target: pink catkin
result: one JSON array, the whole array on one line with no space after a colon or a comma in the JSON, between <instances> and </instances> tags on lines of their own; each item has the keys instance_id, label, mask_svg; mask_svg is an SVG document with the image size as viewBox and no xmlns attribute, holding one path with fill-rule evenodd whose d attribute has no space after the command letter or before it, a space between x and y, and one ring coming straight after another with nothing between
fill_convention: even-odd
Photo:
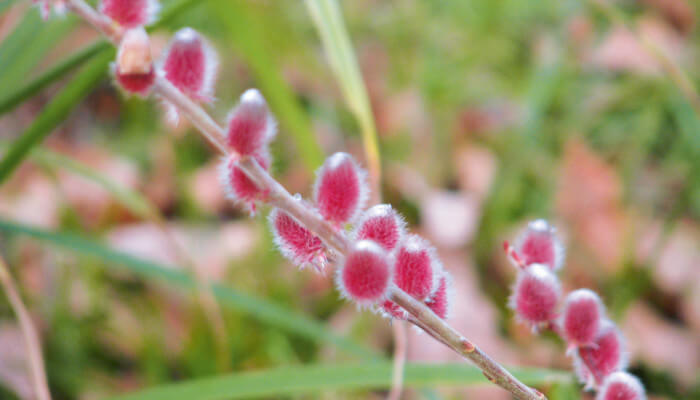
<instances>
[{"instance_id":1,"label":"pink catkin","mask_svg":"<svg viewBox=\"0 0 700 400\"><path fill-rule=\"evenodd\" d=\"M274 236L274 240L283 255L297 266L302 267L308 265L317 265L319 258L323 258L323 253L324 247L321 240L307 229L301 225L298 221L286 212L276 208L269 214L269 220Z\"/></svg>"},{"instance_id":2,"label":"pink catkin","mask_svg":"<svg viewBox=\"0 0 700 400\"><path fill-rule=\"evenodd\" d=\"M192 28L183 28L175 34L170 44L162 65L165 76L170 82L188 96L199 101L211 101L213 89L218 63L216 55L207 42Z\"/></svg>"},{"instance_id":3,"label":"pink catkin","mask_svg":"<svg viewBox=\"0 0 700 400\"><path fill-rule=\"evenodd\" d=\"M440 279L437 289L430 299L424 302L439 318L448 319L450 308L450 286L451 284L450 277L446 271L443 271L443 275Z\"/></svg>"},{"instance_id":4,"label":"pink catkin","mask_svg":"<svg viewBox=\"0 0 700 400\"><path fill-rule=\"evenodd\" d=\"M383 300L387 296L391 281L391 267L387 253L376 243L368 240L364 240L355 243L352 248L346 256L342 267L338 272L336 280L339 289L344 296L363 306L370 305Z\"/></svg>"},{"instance_id":5,"label":"pink catkin","mask_svg":"<svg viewBox=\"0 0 700 400\"><path fill-rule=\"evenodd\" d=\"M544 220L540 219L531 222L515 243L515 250L526 266L534 263L546 265L553 270L557 270L562 266L564 257L564 248L556 234L555 229Z\"/></svg>"},{"instance_id":6,"label":"pink catkin","mask_svg":"<svg viewBox=\"0 0 700 400\"><path fill-rule=\"evenodd\" d=\"M390 251L394 249L405 234L405 224L401 217L396 213L390 205L386 204L381 204L372 207L363 213L355 228L354 235L356 240L370 239L381 245L385 250Z\"/></svg>"},{"instance_id":7,"label":"pink catkin","mask_svg":"<svg viewBox=\"0 0 700 400\"><path fill-rule=\"evenodd\" d=\"M230 113L228 120L227 142L235 151L242 155L248 155L256 153L270 141L274 137L276 129L276 125L274 120L270 114L266 103L261 93L255 89L250 89L242 94L239 105Z\"/></svg>"},{"instance_id":8,"label":"pink catkin","mask_svg":"<svg viewBox=\"0 0 700 400\"><path fill-rule=\"evenodd\" d=\"M580 289L570 293L567 297L562 315L561 325L563 336L571 346L581 346L590 345L594 340L604 317L604 308L600 299L596 293L587 289Z\"/></svg>"},{"instance_id":9,"label":"pink catkin","mask_svg":"<svg viewBox=\"0 0 700 400\"><path fill-rule=\"evenodd\" d=\"M635 377L623 371L619 371L611 374L606 380L604 384L596 396L596 400L646 400L646 396L644 388L640 381Z\"/></svg>"},{"instance_id":10,"label":"pink catkin","mask_svg":"<svg viewBox=\"0 0 700 400\"><path fill-rule=\"evenodd\" d=\"M533 324L537 324L547 322L553 320L556 316L555 311L560 295L560 286L558 280L547 267L539 264L533 264L526 269L520 271L510 299L510 307L515 310L518 317Z\"/></svg>"},{"instance_id":11,"label":"pink catkin","mask_svg":"<svg viewBox=\"0 0 700 400\"><path fill-rule=\"evenodd\" d=\"M154 0L102 0L100 7L100 11L114 21L126 28L132 28L142 26L151 23L159 8L158 2Z\"/></svg>"},{"instance_id":12,"label":"pink catkin","mask_svg":"<svg viewBox=\"0 0 700 400\"><path fill-rule=\"evenodd\" d=\"M365 203L367 196L367 189L364 171L358 167L353 158L348 153L336 153L325 161L324 165L318 170L314 190L314 199L321 215L328 220L338 226L353 220Z\"/></svg>"},{"instance_id":13,"label":"pink catkin","mask_svg":"<svg viewBox=\"0 0 700 400\"><path fill-rule=\"evenodd\" d=\"M421 301L425 300L437 290L442 271L442 267L434 253L434 249L423 239L416 235L412 235L400 244L395 256L394 273L394 283L400 288L410 295Z\"/></svg>"},{"instance_id":14,"label":"pink catkin","mask_svg":"<svg viewBox=\"0 0 700 400\"><path fill-rule=\"evenodd\" d=\"M601 385L607 376L617 371L624 369L626 364L623 339L621 334L612 322L608 321L604 321L594 341L591 346L578 348L575 358L575 363L576 371L580 379L585 382L590 386Z\"/></svg>"},{"instance_id":15,"label":"pink catkin","mask_svg":"<svg viewBox=\"0 0 700 400\"><path fill-rule=\"evenodd\" d=\"M232 155L223 161L220 167L220 180L225 192L226 196L230 199L247 205L253 214L255 211L255 202L260 199L264 198L265 194L245 173L238 165L238 160L237 155ZM267 170L270 165L270 156L266 149L263 149L253 156L263 169Z\"/></svg>"}]
</instances>

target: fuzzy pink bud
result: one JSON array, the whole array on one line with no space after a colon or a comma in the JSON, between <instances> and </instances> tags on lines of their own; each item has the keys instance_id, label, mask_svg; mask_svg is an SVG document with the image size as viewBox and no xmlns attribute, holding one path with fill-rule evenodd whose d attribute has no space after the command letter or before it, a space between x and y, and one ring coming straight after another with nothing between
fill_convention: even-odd
<instances>
[{"instance_id":1,"label":"fuzzy pink bud","mask_svg":"<svg viewBox=\"0 0 700 400\"><path fill-rule=\"evenodd\" d=\"M274 241L284 256L298 266L303 267L307 265L313 265L319 270L323 268L325 261L324 247L322 241L316 236L302 225L293 217L286 212L276 208L273 209L268 218L274 235Z\"/></svg>"},{"instance_id":2,"label":"fuzzy pink bud","mask_svg":"<svg viewBox=\"0 0 700 400\"><path fill-rule=\"evenodd\" d=\"M444 270L440 279L437 289L431 297L425 303L437 316L443 319L447 319L450 311L451 293L451 276Z\"/></svg>"},{"instance_id":3,"label":"fuzzy pink bud","mask_svg":"<svg viewBox=\"0 0 700 400\"><path fill-rule=\"evenodd\" d=\"M153 21L159 9L159 3L155 0L102 0L100 7L100 11L114 21L126 28L133 28L143 26Z\"/></svg>"},{"instance_id":4,"label":"fuzzy pink bud","mask_svg":"<svg viewBox=\"0 0 700 400\"><path fill-rule=\"evenodd\" d=\"M646 400L645 390L639 379L632 375L623 371L619 371L611 374L606 380L596 397L596 400Z\"/></svg>"},{"instance_id":5,"label":"fuzzy pink bud","mask_svg":"<svg viewBox=\"0 0 700 400\"><path fill-rule=\"evenodd\" d=\"M575 355L574 362L576 371L580 379L590 387L594 387L602 384L606 377L614 372L624 369L626 365L626 355L624 349L624 341L620 332L612 322L604 320L595 339L590 346L580 347Z\"/></svg>"},{"instance_id":6,"label":"fuzzy pink bud","mask_svg":"<svg viewBox=\"0 0 700 400\"><path fill-rule=\"evenodd\" d=\"M394 283L400 288L410 295L421 301L425 300L438 289L442 272L442 266L435 253L434 249L423 239L416 235L410 235L400 245L395 255L394 274Z\"/></svg>"},{"instance_id":7,"label":"fuzzy pink bud","mask_svg":"<svg viewBox=\"0 0 700 400\"><path fill-rule=\"evenodd\" d=\"M364 306L372 304L382 300L387 296L391 285L391 277L392 273L389 257L382 247L370 240L363 240L355 243L345 258L342 268L338 272L336 281L339 289L344 296L355 301L359 304Z\"/></svg>"},{"instance_id":8,"label":"fuzzy pink bud","mask_svg":"<svg viewBox=\"0 0 700 400\"><path fill-rule=\"evenodd\" d=\"M536 263L545 265L553 270L557 270L562 266L564 258L564 247L556 234L556 230L545 220L539 219L529 223L528 226L516 241L515 248L525 266Z\"/></svg>"},{"instance_id":9,"label":"fuzzy pink bud","mask_svg":"<svg viewBox=\"0 0 700 400\"><path fill-rule=\"evenodd\" d=\"M384 316L388 318L392 318L404 320L406 319L408 315L406 311L401 307L395 303L389 300L385 300L382 304L381 311Z\"/></svg>"},{"instance_id":10,"label":"fuzzy pink bud","mask_svg":"<svg viewBox=\"0 0 700 400\"><path fill-rule=\"evenodd\" d=\"M152 62L149 37L143 28L129 29L124 35L120 44L117 56L117 60L113 67L115 77L120 87L129 93L145 96L148 94L155 80L155 73Z\"/></svg>"},{"instance_id":11,"label":"fuzzy pink bud","mask_svg":"<svg viewBox=\"0 0 700 400\"><path fill-rule=\"evenodd\" d=\"M510 307L515 310L517 317L533 324L537 324L550 321L555 318L555 311L561 292L559 281L549 269L548 267L540 264L533 264L526 269L519 272L517 280L513 289L513 293L509 301Z\"/></svg>"},{"instance_id":12,"label":"fuzzy pink bud","mask_svg":"<svg viewBox=\"0 0 700 400\"><path fill-rule=\"evenodd\" d=\"M580 289L570 293L567 297L562 315L561 325L563 336L571 346L583 346L590 345L594 340L599 329L605 313L604 307L598 295L594 292L588 289Z\"/></svg>"},{"instance_id":13,"label":"fuzzy pink bud","mask_svg":"<svg viewBox=\"0 0 700 400\"><path fill-rule=\"evenodd\" d=\"M234 201L247 205L251 213L254 214L256 209L255 202L264 198L265 194L248 176L244 171L240 168L237 155L232 155L223 160L219 168L219 175L220 181L228 198ZM270 156L265 148L253 156L263 169L267 170L270 165Z\"/></svg>"},{"instance_id":14,"label":"fuzzy pink bud","mask_svg":"<svg viewBox=\"0 0 700 400\"><path fill-rule=\"evenodd\" d=\"M218 62L216 54L212 48L198 32L191 28L183 28L176 33L170 43L162 65L165 76L170 82L188 96L199 101L212 101L213 87L216 77Z\"/></svg>"},{"instance_id":15,"label":"fuzzy pink bud","mask_svg":"<svg viewBox=\"0 0 700 400\"><path fill-rule=\"evenodd\" d=\"M372 207L363 213L354 231L354 238L357 240L370 239L381 245L385 250L390 251L394 249L401 240L405 233L405 223L403 220L389 204L381 204Z\"/></svg>"},{"instance_id":16,"label":"fuzzy pink bud","mask_svg":"<svg viewBox=\"0 0 700 400\"><path fill-rule=\"evenodd\" d=\"M346 153L339 152L329 157L318 171L314 187L314 199L322 216L338 226L353 220L364 205L367 198L367 185L364 172L350 155Z\"/></svg>"},{"instance_id":17,"label":"fuzzy pink bud","mask_svg":"<svg viewBox=\"0 0 700 400\"><path fill-rule=\"evenodd\" d=\"M249 155L258 151L272 140L276 132L276 124L270 113L266 102L261 93L256 89L249 89L242 94L239 105L229 114L227 140L229 145L237 152L242 155Z\"/></svg>"}]
</instances>

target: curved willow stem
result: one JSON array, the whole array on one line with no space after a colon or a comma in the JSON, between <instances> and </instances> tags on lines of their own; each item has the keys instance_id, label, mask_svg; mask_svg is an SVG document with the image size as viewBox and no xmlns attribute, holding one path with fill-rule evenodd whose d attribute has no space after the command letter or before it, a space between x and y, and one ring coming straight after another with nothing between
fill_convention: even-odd
<instances>
[{"instance_id":1,"label":"curved willow stem","mask_svg":"<svg viewBox=\"0 0 700 400\"><path fill-rule=\"evenodd\" d=\"M521 400L538 400L545 399L544 395L519 381L502 366L452 328L448 323L437 316L425 305L399 289L393 289L390 295L390 299L408 311L417 325L480 368L489 380L505 389ZM267 203L284 210L295 218L320 238L329 249L341 256L347 253L350 246L350 240L344 233L336 230L326 221L299 202L278 182L251 157L241 157L240 167L256 185L267 193ZM174 104L192 123L212 146L223 155L228 155L232 152L225 143L225 131L204 109L190 99L163 77L158 76L153 89L154 93ZM82 0L67 0L68 7L102 32L115 44L119 42L122 32Z\"/></svg>"}]
</instances>

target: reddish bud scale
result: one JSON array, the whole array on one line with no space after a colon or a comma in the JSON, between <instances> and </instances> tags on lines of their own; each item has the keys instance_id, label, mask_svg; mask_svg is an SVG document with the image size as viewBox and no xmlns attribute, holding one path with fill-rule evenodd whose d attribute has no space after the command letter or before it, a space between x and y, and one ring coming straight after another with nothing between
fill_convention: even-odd
<instances>
[{"instance_id":1,"label":"reddish bud scale","mask_svg":"<svg viewBox=\"0 0 700 400\"><path fill-rule=\"evenodd\" d=\"M144 74L124 74L120 73L119 69L115 67L115 77L119 85L124 91L141 96L147 96L149 93L155 81L155 74L154 70Z\"/></svg>"},{"instance_id":2,"label":"reddish bud scale","mask_svg":"<svg viewBox=\"0 0 700 400\"><path fill-rule=\"evenodd\" d=\"M391 284L391 266L388 254L377 244L368 240L363 240L355 243L346 256L342 267L338 272L336 279L337 286L341 293L346 297L357 302L360 306L367 306L383 300L388 294Z\"/></svg>"},{"instance_id":3,"label":"reddish bud scale","mask_svg":"<svg viewBox=\"0 0 700 400\"><path fill-rule=\"evenodd\" d=\"M270 114L265 100L258 90L254 89L250 89L242 94L239 105L230 113L228 123L227 142L235 151L242 155L249 155L259 151L263 147L274 137L276 130L276 123Z\"/></svg>"},{"instance_id":4,"label":"reddish bud scale","mask_svg":"<svg viewBox=\"0 0 700 400\"><path fill-rule=\"evenodd\" d=\"M237 155L232 155L222 161L219 171L219 175L222 186L223 185L226 196L231 200L245 204L250 208L251 213L255 213L255 202L264 198L265 194L247 175L238 165L238 159ZM266 149L262 149L265 150L253 155L263 169L267 170L270 165L270 157Z\"/></svg>"},{"instance_id":5,"label":"reddish bud scale","mask_svg":"<svg viewBox=\"0 0 700 400\"><path fill-rule=\"evenodd\" d=\"M436 315L442 319L446 319L449 317L451 297L451 278L447 271L443 271L437 289L430 299L424 302Z\"/></svg>"},{"instance_id":6,"label":"reddish bud scale","mask_svg":"<svg viewBox=\"0 0 700 400\"><path fill-rule=\"evenodd\" d=\"M392 251L401 240L405 233L405 223L401 217L396 213L390 205L386 204L381 204L372 207L363 213L354 231L354 238L357 240L370 239L381 245L386 251Z\"/></svg>"},{"instance_id":7,"label":"reddish bud scale","mask_svg":"<svg viewBox=\"0 0 700 400\"><path fill-rule=\"evenodd\" d=\"M600 299L596 293L587 289L580 289L570 293L567 297L562 315L561 324L562 332L564 337L571 346L581 346L590 345L594 340L604 317L604 308Z\"/></svg>"},{"instance_id":8,"label":"reddish bud scale","mask_svg":"<svg viewBox=\"0 0 700 400\"><path fill-rule=\"evenodd\" d=\"M626 362L624 348L624 342L621 334L612 322L605 320L601 326L596 338L590 346L578 348L574 361L575 368L579 378L589 386L594 387L602 384L606 377L615 372L625 368Z\"/></svg>"},{"instance_id":9,"label":"reddish bud scale","mask_svg":"<svg viewBox=\"0 0 700 400\"><path fill-rule=\"evenodd\" d=\"M364 172L349 154L340 152L329 157L318 171L314 187L314 199L321 215L328 220L338 226L353 220L364 205L367 198L367 185Z\"/></svg>"},{"instance_id":10,"label":"reddish bud scale","mask_svg":"<svg viewBox=\"0 0 700 400\"><path fill-rule=\"evenodd\" d=\"M322 241L316 236L302 225L293 217L286 212L276 208L269 214L269 220L274 236L274 240L283 255L297 266L302 267L309 265L314 265L319 269L323 266L324 248Z\"/></svg>"},{"instance_id":11,"label":"reddish bud scale","mask_svg":"<svg viewBox=\"0 0 700 400\"><path fill-rule=\"evenodd\" d=\"M515 250L526 266L533 264L542 264L547 266L553 270L557 270L562 266L564 258L564 248L556 234L556 230L543 219L539 219L531 222L515 243Z\"/></svg>"},{"instance_id":12,"label":"reddish bud scale","mask_svg":"<svg viewBox=\"0 0 700 400\"><path fill-rule=\"evenodd\" d=\"M183 28L176 33L170 43L162 64L162 68L166 78L175 86L188 96L199 101L212 101L213 86L216 76L218 65L216 54L208 43L193 28Z\"/></svg>"},{"instance_id":13,"label":"reddish bud scale","mask_svg":"<svg viewBox=\"0 0 700 400\"><path fill-rule=\"evenodd\" d=\"M646 396L644 388L639 379L628 373L622 371L613 373L606 379L604 384L596 396L596 400L646 400Z\"/></svg>"},{"instance_id":14,"label":"reddish bud scale","mask_svg":"<svg viewBox=\"0 0 700 400\"><path fill-rule=\"evenodd\" d=\"M560 296L560 286L558 280L546 266L539 264L533 264L526 269L520 271L509 302L510 307L515 310L517 316L523 320L535 324L547 322L555 318L555 309Z\"/></svg>"},{"instance_id":15,"label":"reddish bud scale","mask_svg":"<svg viewBox=\"0 0 700 400\"><path fill-rule=\"evenodd\" d=\"M100 7L100 11L114 21L126 28L132 28L142 26L152 22L159 9L159 3L155 0L102 0Z\"/></svg>"},{"instance_id":16,"label":"reddish bud scale","mask_svg":"<svg viewBox=\"0 0 700 400\"><path fill-rule=\"evenodd\" d=\"M412 235L400 244L395 256L394 273L394 283L400 288L410 295L421 301L425 300L437 290L442 272L442 266L436 256L433 248L423 239L416 235Z\"/></svg>"}]
</instances>

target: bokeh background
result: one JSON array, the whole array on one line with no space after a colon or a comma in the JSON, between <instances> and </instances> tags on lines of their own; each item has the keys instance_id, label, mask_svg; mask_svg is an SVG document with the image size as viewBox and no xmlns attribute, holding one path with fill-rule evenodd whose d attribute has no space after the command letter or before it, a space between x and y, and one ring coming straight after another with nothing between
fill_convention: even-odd
<instances>
[{"instance_id":1,"label":"bokeh background","mask_svg":"<svg viewBox=\"0 0 700 400\"><path fill-rule=\"evenodd\" d=\"M700 390L700 116L659 61L666 58L687 73L693 85L700 83L699 28L700 5L692 0L624 0L604 2L560 0L377 1L341 1L342 10L369 97L379 136L383 170L381 195L407 218L412 229L431 239L455 280L454 326L504 364L570 371L562 342L552 335L536 336L514 320L505 303L515 274L501 251L502 240L512 239L531 218L550 218L566 241L568 254L561 276L566 290L585 287L598 291L628 340L631 370L644 381L652 399L699 399ZM71 84L89 81L67 116L0 187L0 253L8 262L40 332L51 388L56 399L93 399L175 381L286 366L353 363L368 355L391 357L394 337L387 321L339 299L330 276L292 267L274 249L263 211L253 219L225 200L217 180L217 156L185 121L175 128L165 120L159 102L121 96L108 77L103 48L18 105L3 104L0 126L3 153ZM347 105L309 13L302 1L163 1L165 10L179 6L152 34L154 52L159 53L174 30L190 25L207 36L219 53L221 65L212 114L222 121L245 88L260 87L280 121L280 132L273 146L273 174L293 193L309 195L315 169L332 151L347 151L364 161L360 126ZM0 1L0 95L7 96L99 38L91 28L71 17L42 22L28 1ZM7 299L0 298L0 399L28 398L31 393L22 338ZM222 347L195 291L180 285L187 265L228 290L219 302L227 340ZM478 385L432 385L429 392L408 388L404 398L510 398L482 379ZM408 361L453 362L458 358L435 341L410 330ZM354 389L281 396L285 398L383 398L387 391ZM585 398L577 384L559 382L540 386L552 399ZM664 53L661 58L639 42L642 37Z\"/></svg>"}]
</instances>

